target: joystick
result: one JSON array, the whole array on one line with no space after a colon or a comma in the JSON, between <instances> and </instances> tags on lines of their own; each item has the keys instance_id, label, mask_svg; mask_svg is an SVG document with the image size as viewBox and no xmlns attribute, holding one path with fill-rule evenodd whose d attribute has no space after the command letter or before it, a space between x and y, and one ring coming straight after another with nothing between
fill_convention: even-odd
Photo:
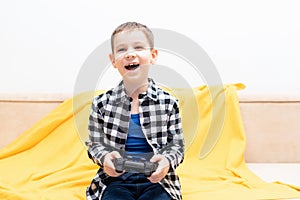
<instances>
[{"instance_id":1,"label":"joystick","mask_svg":"<svg viewBox=\"0 0 300 200\"><path fill-rule=\"evenodd\" d=\"M154 163L149 161L147 161L144 159L136 160L129 158L117 158L113 160L113 161L116 171L116 172L120 173L124 170L128 172L132 172L143 173L146 177L150 177L153 172L157 169L158 165L158 163Z\"/></svg>"}]
</instances>

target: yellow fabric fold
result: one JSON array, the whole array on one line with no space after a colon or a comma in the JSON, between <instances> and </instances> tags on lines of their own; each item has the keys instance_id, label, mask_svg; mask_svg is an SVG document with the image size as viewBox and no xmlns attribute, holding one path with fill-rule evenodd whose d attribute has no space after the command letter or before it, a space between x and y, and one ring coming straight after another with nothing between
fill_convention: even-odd
<instances>
[{"instance_id":1,"label":"yellow fabric fold","mask_svg":"<svg viewBox=\"0 0 300 200\"><path fill-rule=\"evenodd\" d=\"M247 168L244 159L244 153L246 142L242 119L240 114L237 90L245 88L244 84L229 84L222 87L209 87L203 86L190 89L168 89L179 99L180 103L186 147L185 160L177 170L181 180L184 200L195 200L199 199L206 200L229 199L234 200L300 198L300 188L282 182L266 183ZM0 199L28 200L37 199L53 200L60 199L85 199L85 190L98 170L98 166L93 164L87 155L86 148L83 143L87 136L87 126L91 103L94 92L78 95L65 101L9 145L0 150ZM204 150L207 154L201 154Z\"/></svg>"}]
</instances>

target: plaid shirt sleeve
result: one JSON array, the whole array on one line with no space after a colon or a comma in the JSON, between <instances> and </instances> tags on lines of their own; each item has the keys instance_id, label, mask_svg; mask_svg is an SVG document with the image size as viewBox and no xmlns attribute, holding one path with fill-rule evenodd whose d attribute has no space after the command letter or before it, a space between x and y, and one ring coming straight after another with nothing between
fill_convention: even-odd
<instances>
[{"instance_id":1,"label":"plaid shirt sleeve","mask_svg":"<svg viewBox=\"0 0 300 200\"><path fill-rule=\"evenodd\" d=\"M104 144L103 139L104 141L103 122L103 116L100 108L104 106L105 102L103 99L107 99L106 95L108 95L106 93L94 98L89 118L88 128L89 132L89 139L85 142L88 147L88 153L90 158L96 163L102 167L103 167L103 160L105 155L111 151L111 149Z\"/></svg>"},{"instance_id":2,"label":"plaid shirt sleeve","mask_svg":"<svg viewBox=\"0 0 300 200\"><path fill-rule=\"evenodd\" d=\"M168 125L168 146L164 148L161 152L169 161L170 162L170 166L175 170L179 165L179 164L183 162L184 154L184 140L182 130L182 126L180 114L179 110L179 106L177 100L172 104L169 104L171 112L170 113L168 122L167 127Z\"/></svg>"}]
</instances>

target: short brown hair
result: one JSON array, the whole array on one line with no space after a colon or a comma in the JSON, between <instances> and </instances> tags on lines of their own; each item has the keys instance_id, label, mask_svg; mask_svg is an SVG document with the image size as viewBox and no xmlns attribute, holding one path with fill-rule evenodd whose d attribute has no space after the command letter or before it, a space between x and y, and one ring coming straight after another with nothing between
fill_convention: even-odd
<instances>
[{"instance_id":1,"label":"short brown hair","mask_svg":"<svg viewBox=\"0 0 300 200\"><path fill-rule=\"evenodd\" d=\"M152 32L147 26L140 23L134 22L127 22L118 26L113 32L111 36L111 45L112 53L114 50L114 39L115 35L121 32L126 31L141 30L145 35L149 43L151 51L154 47L154 37Z\"/></svg>"}]
</instances>

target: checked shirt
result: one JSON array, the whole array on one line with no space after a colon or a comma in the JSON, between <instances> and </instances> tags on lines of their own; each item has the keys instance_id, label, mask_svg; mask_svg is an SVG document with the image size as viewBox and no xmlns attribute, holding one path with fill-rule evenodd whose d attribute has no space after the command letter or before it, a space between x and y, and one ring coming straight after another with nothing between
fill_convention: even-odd
<instances>
[{"instance_id":1,"label":"checked shirt","mask_svg":"<svg viewBox=\"0 0 300 200\"><path fill-rule=\"evenodd\" d=\"M181 194L181 188L178 176L174 173L176 168L183 160L184 154L184 143L181 120L179 110L179 106L177 100L172 96L158 87L151 78L149 81L148 88L146 92L139 94L139 110L141 127L147 141L153 149L154 154L162 154L170 161L170 169L167 175L160 182L164 189L170 194L172 198L178 200L182 199ZM129 126L132 98L126 95L123 80L117 87L106 92L94 98L89 119L89 138L86 143L88 147L88 152L91 159L101 167L97 173L90 186L86 190L87 199L101 199L102 192L104 191L106 186L104 183L108 175L104 173L102 160L106 154L114 150L121 152L125 150L125 145Z\"/></svg>"}]
</instances>

